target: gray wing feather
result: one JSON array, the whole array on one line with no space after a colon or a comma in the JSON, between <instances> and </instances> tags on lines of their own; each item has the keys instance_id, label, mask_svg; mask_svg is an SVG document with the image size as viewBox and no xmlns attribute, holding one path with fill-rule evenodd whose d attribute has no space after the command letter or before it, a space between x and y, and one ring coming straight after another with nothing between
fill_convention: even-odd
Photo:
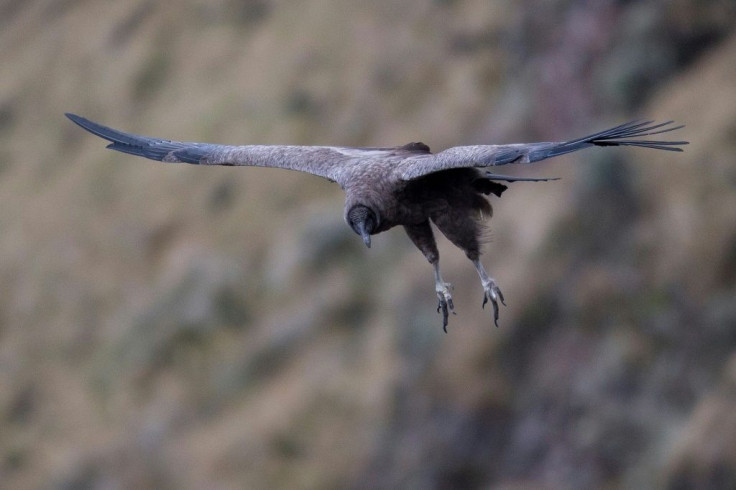
<instances>
[{"instance_id":1,"label":"gray wing feather","mask_svg":"<svg viewBox=\"0 0 736 490\"><path fill-rule=\"evenodd\" d=\"M356 156L362 154L364 150L322 146L296 146L262 145L233 146L192 142L183 142L152 138L115 130L76 115L67 113L68 118L86 130L111 142L107 147L122 152L164 162L196 164L200 165L253 166L280 168L307 172L342 184L345 168ZM366 154L372 150L365 150Z\"/></svg>"},{"instance_id":2,"label":"gray wing feather","mask_svg":"<svg viewBox=\"0 0 736 490\"><path fill-rule=\"evenodd\" d=\"M488 172L483 173L484 179L496 181L515 182L544 182L551 181L560 180L560 178L549 178L545 177L541 178L521 177L506 175L499 174Z\"/></svg>"},{"instance_id":3,"label":"gray wing feather","mask_svg":"<svg viewBox=\"0 0 736 490\"><path fill-rule=\"evenodd\" d=\"M672 121L656 124L651 121L632 121L601 132L565 142L546 142L522 144L462 146L448 149L433 155L423 155L409 158L402 162L396 170L403 181L412 180L425 175L452 168L475 167L485 167L521 163L530 163L572 152L594 146L633 146L672 151L683 151L679 146L686 145L688 141L662 141L635 139L645 136L655 135L679 129L684 126L671 127Z\"/></svg>"}]
</instances>

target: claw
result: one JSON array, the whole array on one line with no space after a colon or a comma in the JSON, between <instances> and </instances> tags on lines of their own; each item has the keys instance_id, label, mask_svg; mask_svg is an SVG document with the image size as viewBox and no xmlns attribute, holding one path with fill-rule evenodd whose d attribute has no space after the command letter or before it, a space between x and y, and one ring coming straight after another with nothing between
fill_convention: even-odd
<instances>
[{"instance_id":1,"label":"claw","mask_svg":"<svg viewBox=\"0 0 736 490\"><path fill-rule=\"evenodd\" d=\"M499 315L499 309L498 305L496 301L492 301L494 313L493 314L494 319L494 323L497 329L499 327L498 323Z\"/></svg>"},{"instance_id":2,"label":"claw","mask_svg":"<svg viewBox=\"0 0 736 490\"><path fill-rule=\"evenodd\" d=\"M446 284L444 289L437 291L438 302L437 311L438 313L442 312L443 320L443 331L447 334L447 327L448 323L449 313L450 311L455 316L454 306L452 298L447 287L448 285Z\"/></svg>"},{"instance_id":3,"label":"claw","mask_svg":"<svg viewBox=\"0 0 736 490\"><path fill-rule=\"evenodd\" d=\"M503 294L494 281L484 284L484 296L482 306L483 309L490 299L493 309L493 317L495 326L498 327L499 312L498 299L505 307L506 305Z\"/></svg>"},{"instance_id":4,"label":"claw","mask_svg":"<svg viewBox=\"0 0 736 490\"><path fill-rule=\"evenodd\" d=\"M439 313L441 309L442 312L443 318L443 330L446 334L447 332L448 318L448 307L447 303L441 300L438 302L437 313Z\"/></svg>"}]
</instances>

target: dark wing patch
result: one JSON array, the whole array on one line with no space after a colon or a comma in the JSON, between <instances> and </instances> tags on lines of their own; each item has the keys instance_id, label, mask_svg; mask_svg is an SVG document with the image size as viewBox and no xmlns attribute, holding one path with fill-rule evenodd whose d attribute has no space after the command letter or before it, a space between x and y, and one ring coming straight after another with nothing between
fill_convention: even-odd
<instances>
[{"instance_id":1,"label":"dark wing patch","mask_svg":"<svg viewBox=\"0 0 736 490\"><path fill-rule=\"evenodd\" d=\"M400 147L401 150L403 150L414 153L430 153L430 149L429 146L421 142L413 142L407 144Z\"/></svg>"}]
</instances>

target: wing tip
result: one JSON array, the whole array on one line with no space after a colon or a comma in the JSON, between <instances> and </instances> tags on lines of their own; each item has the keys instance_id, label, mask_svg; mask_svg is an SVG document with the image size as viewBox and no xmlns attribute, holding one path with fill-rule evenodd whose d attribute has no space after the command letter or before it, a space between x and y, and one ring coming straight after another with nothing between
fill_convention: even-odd
<instances>
[{"instance_id":1,"label":"wing tip","mask_svg":"<svg viewBox=\"0 0 736 490\"><path fill-rule=\"evenodd\" d=\"M65 112L64 115L73 122L87 131L93 134L109 141L115 141L114 135L123 134L123 133L95 122L73 113Z\"/></svg>"},{"instance_id":2,"label":"wing tip","mask_svg":"<svg viewBox=\"0 0 736 490\"><path fill-rule=\"evenodd\" d=\"M659 135L684 128L685 124L677 125L673 119L658 123L654 120L646 119L637 119L578 140L574 140L565 144L565 146L574 145L585 143L597 146L629 146L672 151L683 152L682 146L690 143L687 141L667 141L640 139L645 136Z\"/></svg>"},{"instance_id":3,"label":"wing tip","mask_svg":"<svg viewBox=\"0 0 736 490\"><path fill-rule=\"evenodd\" d=\"M70 120L76 124L82 126L82 123L88 120L83 117L73 113L67 112L63 114Z\"/></svg>"}]
</instances>

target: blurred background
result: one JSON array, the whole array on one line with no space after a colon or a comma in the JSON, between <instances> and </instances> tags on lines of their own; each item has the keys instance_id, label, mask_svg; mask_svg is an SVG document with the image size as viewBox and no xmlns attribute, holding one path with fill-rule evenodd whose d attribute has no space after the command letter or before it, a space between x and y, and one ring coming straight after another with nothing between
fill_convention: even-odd
<instances>
[{"instance_id":1,"label":"blurred background","mask_svg":"<svg viewBox=\"0 0 736 490\"><path fill-rule=\"evenodd\" d=\"M7 488L97 489L134 488L736 488L736 4L730 0L625 1L363 0L125 2L40 0L0 2L0 486ZM117 128L163 138L228 143L388 146L423 140L435 151L454 145L569 139L641 116L687 124L671 138L692 141L683 154L632 149L589 150L504 173L563 178L551 183L514 183L495 205L483 261L508 298L499 329L493 326L476 273L463 254L441 238L443 274L453 286L457 314L444 335L437 313L431 268L399 228L376 237L369 251L343 222L343 196L338 186L307 174L268 169L166 165L115 153L62 117L69 110Z\"/></svg>"}]
</instances>

